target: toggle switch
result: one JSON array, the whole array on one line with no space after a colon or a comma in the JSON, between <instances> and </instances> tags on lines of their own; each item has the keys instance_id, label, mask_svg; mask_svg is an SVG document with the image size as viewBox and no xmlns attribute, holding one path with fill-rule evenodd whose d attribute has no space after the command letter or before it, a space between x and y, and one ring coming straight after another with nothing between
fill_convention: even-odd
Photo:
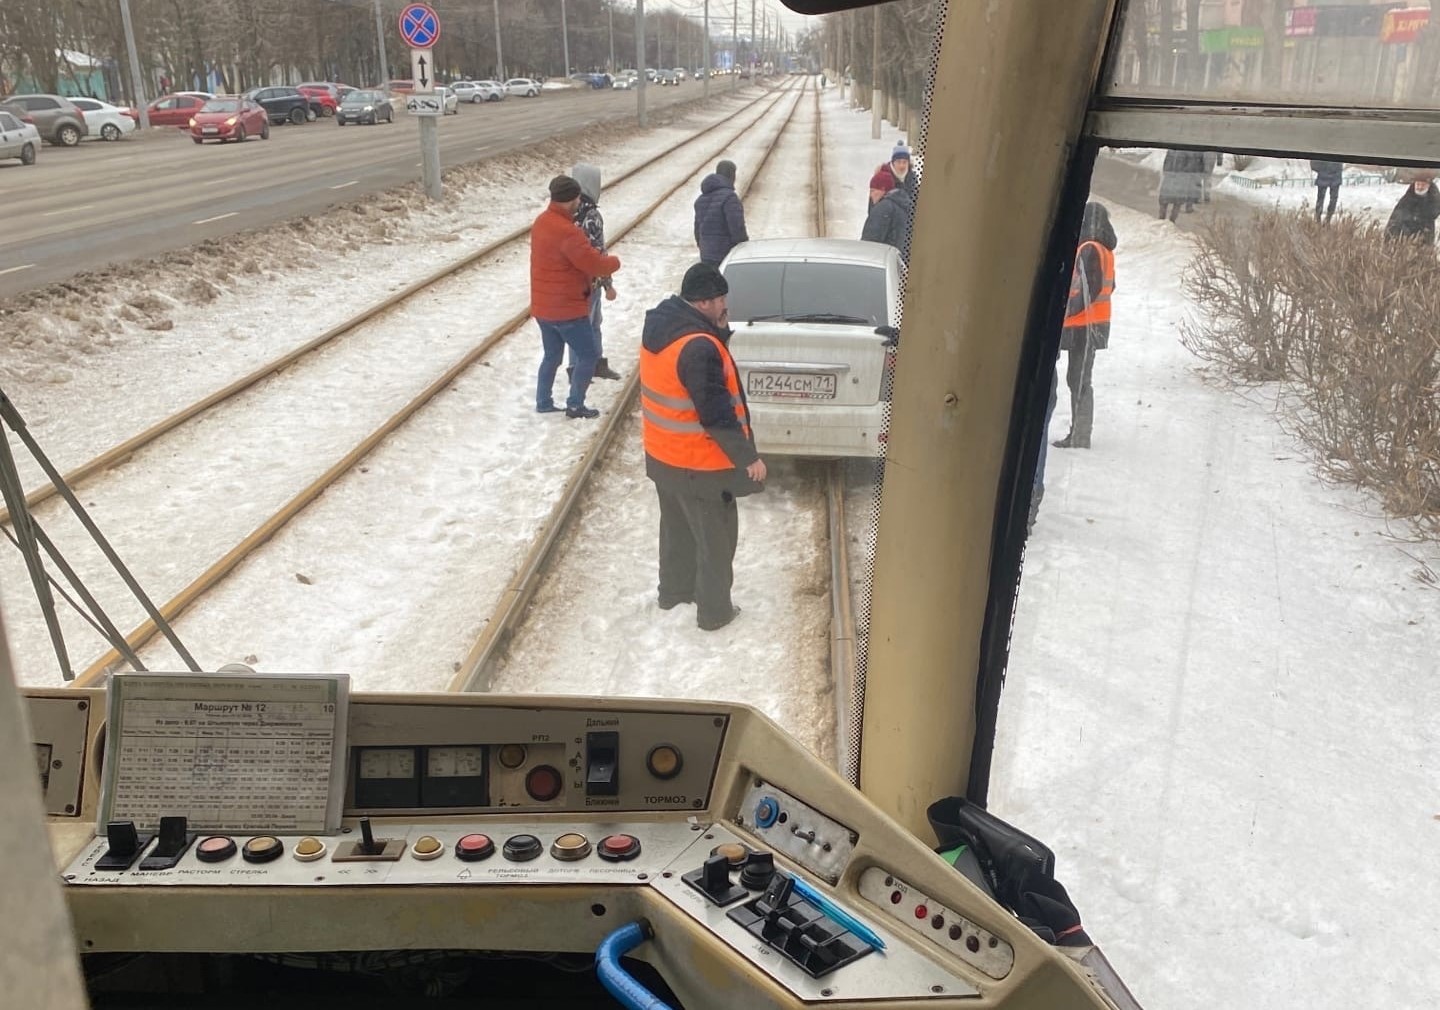
<instances>
[{"instance_id":1,"label":"toggle switch","mask_svg":"<svg viewBox=\"0 0 1440 1010\"><path fill-rule=\"evenodd\" d=\"M133 821L112 821L107 823L106 830L108 846L106 853L98 859L95 865L97 870L123 871L128 869L153 838L151 834L139 835Z\"/></svg>"},{"instance_id":2,"label":"toggle switch","mask_svg":"<svg viewBox=\"0 0 1440 1010\"><path fill-rule=\"evenodd\" d=\"M707 858L701 868L682 875L682 880L705 896L710 901L719 906L730 904L747 896L745 888L733 886L730 876L730 863L724 854L717 854Z\"/></svg>"},{"instance_id":3,"label":"toggle switch","mask_svg":"<svg viewBox=\"0 0 1440 1010\"><path fill-rule=\"evenodd\" d=\"M619 792L618 748L619 732L592 732L586 734L586 794L593 796L616 796Z\"/></svg>"},{"instance_id":4,"label":"toggle switch","mask_svg":"<svg viewBox=\"0 0 1440 1010\"><path fill-rule=\"evenodd\" d=\"M406 850L407 844L405 839L376 838L371 822L367 816L360 819L361 839L344 843L337 848L332 858L332 862L387 861L398 861Z\"/></svg>"},{"instance_id":5,"label":"toggle switch","mask_svg":"<svg viewBox=\"0 0 1440 1010\"><path fill-rule=\"evenodd\" d=\"M153 871L173 869L196 839L196 833L188 831L187 817L182 816L167 816L161 818L156 846L149 855L142 859L137 869L144 871Z\"/></svg>"}]
</instances>

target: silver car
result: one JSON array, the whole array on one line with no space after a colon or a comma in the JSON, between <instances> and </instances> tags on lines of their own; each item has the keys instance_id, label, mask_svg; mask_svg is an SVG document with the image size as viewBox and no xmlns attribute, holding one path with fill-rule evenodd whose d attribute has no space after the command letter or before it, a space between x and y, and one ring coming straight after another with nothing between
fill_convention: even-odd
<instances>
[{"instance_id":1,"label":"silver car","mask_svg":"<svg viewBox=\"0 0 1440 1010\"><path fill-rule=\"evenodd\" d=\"M505 90L508 95L523 97L535 97L539 95L542 86L536 80L524 78L515 78L505 81Z\"/></svg>"},{"instance_id":2,"label":"silver car","mask_svg":"<svg viewBox=\"0 0 1440 1010\"><path fill-rule=\"evenodd\" d=\"M892 246L849 239L777 239L746 242L734 248L719 267L729 283L728 305L733 333L730 343L750 407L758 449L763 453L823 457L867 457L881 454L898 331L900 300L900 257Z\"/></svg>"},{"instance_id":3,"label":"silver car","mask_svg":"<svg viewBox=\"0 0 1440 1010\"><path fill-rule=\"evenodd\" d=\"M35 163L41 140L40 133L34 125L22 122L12 113L0 109L0 159L18 158L24 165L31 165Z\"/></svg>"}]
</instances>

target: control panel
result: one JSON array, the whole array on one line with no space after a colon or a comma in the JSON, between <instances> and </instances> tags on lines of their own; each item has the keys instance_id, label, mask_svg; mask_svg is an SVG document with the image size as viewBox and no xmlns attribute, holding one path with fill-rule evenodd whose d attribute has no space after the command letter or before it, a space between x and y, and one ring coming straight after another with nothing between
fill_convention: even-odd
<instances>
[{"instance_id":1,"label":"control panel","mask_svg":"<svg viewBox=\"0 0 1440 1010\"><path fill-rule=\"evenodd\" d=\"M937 1002L953 1010L979 998L992 1006L1056 967L1070 983L1045 975L1044 992L1078 997L1065 1005L1107 1007L1085 966L1052 953L1004 909L824 769L768 720L744 706L588 699L349 695L342 677L130 676L107 691L46 692L30 697L37 755L47 747L52 842L80 947L87 952L296 953L334 951L586 951L641 921L654 939L640 948L688 1010L728 1007L864 1006L887 1010ZM74 760L75 782L58 790L55 773Z\"/></svg>"},{"instance_id":2,"label":"control panel","mask_svg":"<svg viewBox=\"0 0 1440 1010\"><path fill-rule=\"evenodd\" d=\"M36 762L47 814L53 816L78 816L81 809L82 776L91 705L87 698L35 696L27 699L27 711Z\"/></svg>"}]
</instances>

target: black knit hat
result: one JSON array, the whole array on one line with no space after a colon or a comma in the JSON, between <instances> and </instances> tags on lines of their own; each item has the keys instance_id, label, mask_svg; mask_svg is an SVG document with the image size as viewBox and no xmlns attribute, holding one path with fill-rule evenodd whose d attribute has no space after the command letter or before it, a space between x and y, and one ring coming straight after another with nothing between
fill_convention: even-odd
<instances>
[{"instance_id":1,"label":"black knit hat","mask_svg":"<svg viewBox=\"0 0 1440 1010\"><path fill-rule=\"evenodd\" d=\"M574 179L565 175L560 175L553 178L549 184L549 191L551 199L556 202L565 203L580 196L581 192L580 184Z\"/></svg>"},{"instance_id":2,"label":"black knit hat","mask_svg":"<svg viewBox=\"0 0 1440 1010\"><path fill-rule=\"evenodd\" d=\"M728 294L729 287L725 278L714 265L701 262L689 268L683 278L680 293L683 299L692 303L707 300Z\"/></svg>"},{"instance_id":3,"label":"black knit hat","mask_svg":"<svg viewBox=\"0 0 1440 1010\"><path fill-rule=\"evenodd\" d=\"M733 183L736 180L737 170L735 163L727 159L717 163L716 168L716 173L729 180Z\"/></svg>"}]
</instances>

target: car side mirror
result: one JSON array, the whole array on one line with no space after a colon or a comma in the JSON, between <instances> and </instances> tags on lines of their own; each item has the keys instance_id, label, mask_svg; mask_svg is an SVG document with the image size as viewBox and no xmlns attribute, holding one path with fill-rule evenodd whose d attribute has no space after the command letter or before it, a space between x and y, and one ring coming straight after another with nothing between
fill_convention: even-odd
<instances>
[{"instance_id":1,"label":"car side mirror","mask_svg":"<svg viewBox=\"0 0 1440 1010\"><path fill-rule=\"evenodd\" d=\"M885 346L898 346L900 333L898 328L887 325L876 326L874 333L886 338L885 342Z\"/></svg>"}]
</instances>

